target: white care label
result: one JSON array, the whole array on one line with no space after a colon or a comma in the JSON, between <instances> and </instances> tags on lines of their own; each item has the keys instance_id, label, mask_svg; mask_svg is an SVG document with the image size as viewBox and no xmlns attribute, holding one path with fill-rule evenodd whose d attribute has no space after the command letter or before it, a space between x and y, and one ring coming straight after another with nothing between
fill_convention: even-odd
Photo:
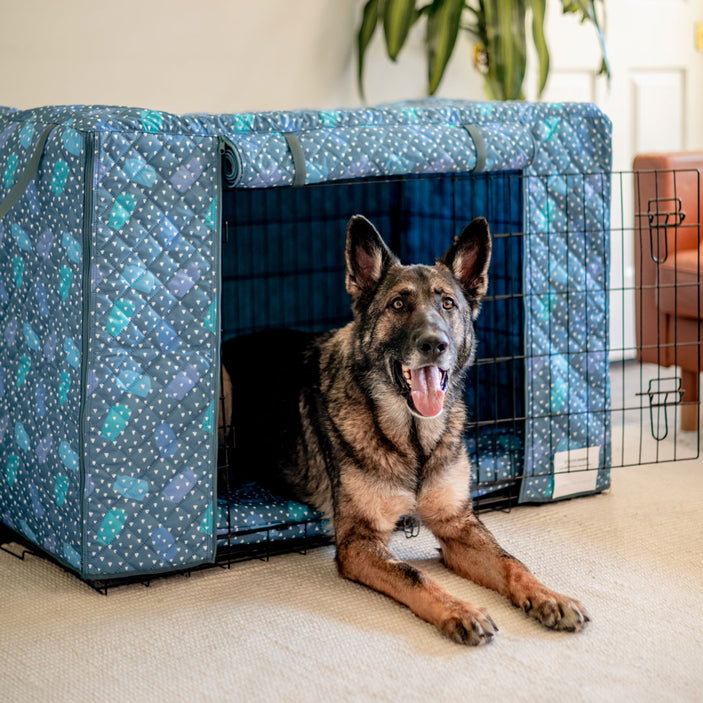
<instances>
[{"instance_id":1,"label":"white care label","mask_svg":"<svg viewBox=\"0 0 703 703\"><path fill-rule=\"evenodd\" d=\"M600 445L558 452L554 453L554 482L552 498L559 498L582 493L595 491L598 474L600 455Z\"/></svg>"}]
</instances>

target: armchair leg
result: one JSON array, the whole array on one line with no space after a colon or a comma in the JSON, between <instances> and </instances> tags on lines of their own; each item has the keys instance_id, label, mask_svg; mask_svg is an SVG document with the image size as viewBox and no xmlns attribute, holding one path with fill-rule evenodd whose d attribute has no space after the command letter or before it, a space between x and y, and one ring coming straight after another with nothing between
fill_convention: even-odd
<instances>
[{"instance_id":1,"label":"armchair leg","mask_svg":"<svg viewBox=\"0 0 703 703\"><path fill-rule=\"evenodd\" d=\"M682 369L682 388L684 391L683 400L683 404L681 408L681 429L685 431L694 431L698 430L699 416L699 375L697 371L690 371Z\"/></svg>"}]
</instances>

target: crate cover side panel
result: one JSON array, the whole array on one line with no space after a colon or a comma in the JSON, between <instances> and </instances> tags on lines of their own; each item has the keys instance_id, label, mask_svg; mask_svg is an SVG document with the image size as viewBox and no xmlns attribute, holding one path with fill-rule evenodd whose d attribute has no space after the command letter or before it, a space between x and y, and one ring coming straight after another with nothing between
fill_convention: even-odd
<instances>
[{"instance_id":1,"label":"crate cover side panel","mask_svg":"<svg viewBox=\"0 0 703 703\"><path fill-rule=\"evenodd\" d=\"M603 115L573 106L562 115L547 114L532 126L537 151L526 176L526 222L524 287L526 316L527 414L525 465L526 476L521 485L521 500L541 502L569 495L568 491L557 496L555 474L574 469L575 493L606 489L610 482L610 421L608 289L610 245L610 207L611 125ZM591 481L581 490L584 468L593 472Z\"/></svg>"},{"instance_id":2,"label":"crate cover side panel","mask_svg":"<svg viewBox=\"0 0 703 703\"><path fill-rule=\"evenodd\" d=\"M218 325L217 301L219 273L218 248L217 139L179 134L139 132L97 133L91 283L91 339L86 418L91 440L86 448L86 536L87 574L98 575L157 571L186 567L214 558L213 522L215 417Z\"/></svg>"},{"instance_id":3,"label":"crate cover side panel","mask_svg":"<svg viewBox=\"0 0 703 703\"><path fill-rule=\"evenodd\" d=\"M81 512L80 435L82 336L83 219L85 150L82 135L71 127L54 127L46 143L37 175L6 216L0 220L0 448L0 501L2 521L67 565L81 570ZM1 203L26 167L48 121L40 114L30 119L19 119L19 113L10 113L0 123L0 199Z\"/></svg>"}]
</instances>

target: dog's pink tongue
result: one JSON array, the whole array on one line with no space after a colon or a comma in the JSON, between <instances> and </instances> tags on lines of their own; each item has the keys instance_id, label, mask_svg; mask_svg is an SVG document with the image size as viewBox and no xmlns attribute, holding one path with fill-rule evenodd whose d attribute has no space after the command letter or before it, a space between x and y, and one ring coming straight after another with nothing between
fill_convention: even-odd
<instances>
[{"instance_id":1,"label":"dog's pink tongue","mask_svg":"<svg viewBox=\"0 0 703 703\"><path fill-rule=\"evenodd\" d=\"M439 415L442 411L445 392L442 388L442 375L440 369L434 366L429 366L410 370L411 378L411 393L413 402L416 409L421 415L430 418Z\"/></svg>"}]
</instances>

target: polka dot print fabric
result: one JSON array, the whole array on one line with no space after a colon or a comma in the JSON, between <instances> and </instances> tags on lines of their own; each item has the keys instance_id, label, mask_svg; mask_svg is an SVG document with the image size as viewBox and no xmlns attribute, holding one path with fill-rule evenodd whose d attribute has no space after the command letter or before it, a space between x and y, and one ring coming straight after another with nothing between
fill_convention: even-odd
<instances>
[{"instance_id":1,"label":"polka dot print fabric","mask_svg":"<svg viewBox=\"0 0 703 703\"><path fill-rule=\"evenodd\" d=\"M75 569L81 567L82 507L79 433L81 405L81 381L84 339L82 325L84 258L83 245L83 219L85 151L82 141L69 125L52 129L44 148L44 156L36 176L18 202L0 222L0 448L0 513L5 523ZM24 122L0 122L0 202L24 171L46 122L32 119Z\"/></svg>"},{"instance_id":2,"label":"polka dot print fabric","mask_svg":"<svg viewBox=\"0 0 703 703\"><path fill-rule=\"evenodd\" d=\"M183 135L114 132L95 135L94 157L99 166L94 173L91 302L89 314L91 364L88 375L85 421L91 435L85 447L85 468L89 487L85 494L85 548L89 574L100 574L105 567L116 572L188 566L213 558L212 523L203 519L213 511L213 439L215 384L217 360L217 144L213 139Z\"/></svg>"},{"instance_id":3,"label":"polka dot print fabric","mask_svg":"<svg viewBox=\"0 0 703 703\"><path fill-rule=\"evenodd\" d=\"M607 466L610 439L607 415L596 410L607 407L607 320L605 292L611 125L594 106L430 100L350 110L178 115L136 108L68 106L19 111L0 107L0 204L23 174L44 128L53 123L35 179L0 222L0 515L2 521L87 578L180 569L214 559L218 533L235 520L281 523L299 518L300 507L279 503L222 508L215 499L215 401L218 375L220 191L221 138L236 152L241 189L291 185L301 176L287 136L293 133L302 150L305 183L396 175L518 169L524 174L524 202L525 376L526 420L523 459L514 471L524 472L522 500L551 500L555 451L598 446L600 465ZM600 471L597 489L607 486L607 471Z\"/></svg>"}]
</instances>

